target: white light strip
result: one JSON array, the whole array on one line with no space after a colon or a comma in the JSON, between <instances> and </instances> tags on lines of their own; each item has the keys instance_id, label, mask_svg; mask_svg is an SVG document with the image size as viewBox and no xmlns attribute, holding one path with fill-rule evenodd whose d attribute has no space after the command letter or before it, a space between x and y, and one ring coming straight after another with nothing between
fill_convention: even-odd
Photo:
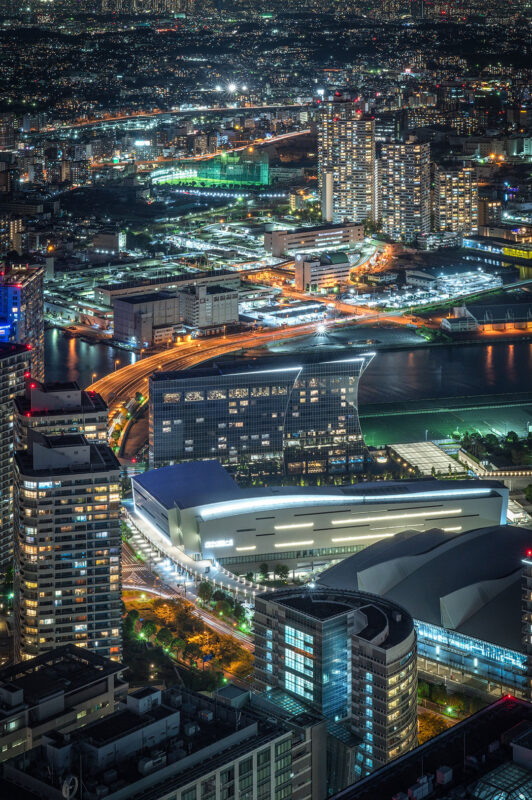
<instances>
[{"instance_id":1,"label":"white light strip","mask_svg":"<svg viewBox=\"0 0 532 800\"><path fill-rule=\"evenodd\" d=\"M331 541L335 543L364 540L369 539L378 539L389 538L397 535L393 533L387 533L385 534L370 534L355 536L336 538L332 538Z\"/></svg>"},{"instance_id":2,"label":"white light strip","mask_svg":"<svg viewBox=\"0 0 532 800\"><path fill-rule=\"evenodd\" d=\"M486 496L492 493L493 489L478 489L448 490L436 490L432 492L416 492L394 495L364 495L358 496L319 494L302 495L297 494L264 496L259 496L243 499L238 499L205 505L198 507L198 513L202 520L206 520L226 516L257 511L280 510L290 507L300 507L312 505L357 505L367 503L387 503L395 501L412 502L419 500L428 500L445 499L455 497L473 497Z\"/></svg>"},{"instance_id":3,"label":"white light strip","mask_svg":"<svg viewBox=\"0 0 532 800\"><path fill-rule=\"evenodd\" d=\"M274 544L274 548L278 548L293 547L301 545L313 545L315 540L306 540L304 541L298 541L279 543Z\"/></svg>"},{"instance_id":4,"label":"white light strip","mask_svg":"<svg viewBox=\"0 0 532 800\"><path fill-rule=\"evenodd\" d=\"M248 546L236 547L236 551L240 552L247 551L252 551L256 549L256 545L252 545L254 546Z\"/></svg>"},{"instance_id":5,"label":"white light strip","mask_svg":"<svg viewBox=\"0 0 532 800\"><path fill-rule=\"evenodd\" d=\"M354 518L335 520L331 520L332 525L345 525L359 523L376 522L400 519L410 519L423 517L444 516L461 513L463 509L459 508L457 509L440 509L436 511L432 511L389 515L383 515L375 517L368 517L362 516L358 518Z\"/></svg>"},{"instance_id":6,"label":"white light strip","mask_svg":"<svg viewBox=\"0 0 532 800\"><path fill-rule=\"evenodd\" d=\"M463 528L462 526L458 526L456 527L451 527L443 528L442 530L445 532L458 532L463 530Z\"/></svg>"},{"instance_id":7,"label":"white light strip","mask_svg":"<svg viewBox=\"0 0 532 800\"><path fill-rule=\"evenodd\" d=\"M211 540L203 542L203 547L209 548L232 547L234 543L233 539L223 539L219 540Z\"/></svg>"},{"instance_id":8,"label":"white light strip","mask_svg":"<svg viewBox=\"0 0 532 800\"><path fill-rule=\"evenodd\" d=\"M314 526L314 522L309 522L307 523L298 523L282 525L275 525L274 528L276 530L284 530L302 528L310 528Z\"/></svg>"}]
</instances>

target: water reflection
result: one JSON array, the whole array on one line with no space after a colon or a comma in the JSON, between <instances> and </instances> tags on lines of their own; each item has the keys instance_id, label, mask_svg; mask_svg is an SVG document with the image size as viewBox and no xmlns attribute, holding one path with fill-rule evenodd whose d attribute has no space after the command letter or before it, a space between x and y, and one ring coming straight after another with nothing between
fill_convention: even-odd
<instances>
[{"instance_id":1,"label":"water reflection","mask_svg":"<svg viewBox=\"0 0 532 800\"><path fill-rule=\"evenodd\" d=\"M100 378L112 371L115 367L115 360L118 360L117 368L136 362L136 355L120 348L112 348L102 344L93 344L68 335L57 329L50 329L45 332L45 353L46 379L50 381L64 381L76 380L84 387L90 384L94 373Z\"/></svg>"},{"instance_id":2,"label":"water reflection","mask_svg":"<svg viewBox=\"0 0 532 800\"><path fill-rule=\"evenodd\" d=\"M506 343L505 342L451 347L431 347L407 350L379 351L360 382L360 403L398 402L435 397L464 396L491 393L532 392L532 371L529 367L532 359L532 345L528 342ZM99 378L114 370L116 358L119 367L134 363L137 357L133 353L99 344L92 344L70 337L53 328L45 333L46 380L78 380L83 387L92 382L93 372Z\"/></svg>"}]
</instances>

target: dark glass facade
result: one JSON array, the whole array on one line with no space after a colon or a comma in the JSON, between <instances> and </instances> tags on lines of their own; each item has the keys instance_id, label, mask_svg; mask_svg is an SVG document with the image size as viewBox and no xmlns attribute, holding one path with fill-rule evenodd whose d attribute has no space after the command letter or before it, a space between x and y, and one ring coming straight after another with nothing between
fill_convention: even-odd
<instances>
[{"instance_id":1,"label":"dark glass facade","mask_svg":"<svg viewBox=\"0 0 532 800\"><path fill-rule=\"evenodd\" d=\"M248 366L212 367L180 372L154 374L150 381L150 466L156 467L183 461L217 458L223 464L250 476L263 474L280 475L344 474L363 470L366 451L359 423L357 403L359 377L373 357L372 353L350 358L319 358L305 363L279 358L273 363L254 362Z\"/></svg>"}]
</instances>

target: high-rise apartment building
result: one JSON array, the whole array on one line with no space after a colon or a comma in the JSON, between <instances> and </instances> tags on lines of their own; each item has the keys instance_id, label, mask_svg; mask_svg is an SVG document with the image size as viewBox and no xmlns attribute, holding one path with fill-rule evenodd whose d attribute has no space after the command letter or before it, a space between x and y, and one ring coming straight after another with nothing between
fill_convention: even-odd
<instances>
[{"instance_id":1,"label":"high-rise apartment building","mask_svg":"<svg viewBox=\"0 0 532 800\"><path fill-rule=\"evenodd\" d=\"M119 464L108 445L89 442L83 435L48 437L31 432L27 449L15 453L15 654L18 659L27 659L64 644L76 644L118 661L121 654L121 562Z\"/></svg>"},{"instance_id":2,"label":"high-rise apartment building","mask_svg":"<svg viewBox=\"0 0 532 800\"><path fill-rule=\"evenodd\" d=\"M281 689L303 702L312 710L341 725L346 733L358 737L354 760L341 779L334 779L329 770L329 783L350 783L412 749L417 743L417 695L416 638L412 616L398 606L366 593L305 587L301 589L287 589L257 596L255 604L255 678L258 688L267 691Z\"/></svg>"},{"instance_id":3,"label":"high-rise apartment building","mask_svg":"<svg viewBox=\"0 0 532 800\"><path fill-rule=\"evenodd\" d=\"M27 345L31 350L31 375L38 380L44 380L44 312L43 289L44 269L39 266L7 266L3 274L0 274L0 340Z\"/></svg>"},{"instance_id":4,"label":"high-rise apartment building","mask_svg":"<svg viewBox=\"0 0 532 800\"><path fill-rule=\"evenodd\" d=\"M381 185L382 232L393 239L408 242L414 241L417 235L427 234L430 230L430 144L418 142L413 136L406 142L383 143L380 163Z\"/></svg>"},{"instance_id":5,"label":"high-rise apartment building","mask_svg":"<svg viewBox=\"0 0 532 800\"><path fill-rule=\"evenodd\" d=\"M89 441L107 442L108 408L102 397L97 392L82 390L76 382L52 383L44 383L36 380L28 375L25 380L24 393L17 396L14 403L15 444L17 449L26 448L30 429L49 436L67 435L76 433L84 434Z\"/></svg>"},{"instance_id":6,"label":"high-rise apartment building","mask_svg":"<svg viewBox=\"0 0 532 800\"><path fill-rule=\"evenodd\" d=\"M476 233L478 226L478 182L475 168L470 166L456 166L436 166L434 173L434 189L433 198L434 226L437 231L463 232L468 234Z\"/></svg>"},{"instance_id":7,"label":"high-rise apartment building","mask_svg":"<svg viewBox=\"0 0 532 800\"><path fill-rule=\"evenodd\" d=\"M372 359L374 353L364 353L352 358L301 356L296 361L293 356L257 361L253 363L220 365L178 372L156 373L150 378L150 464L155 467L176 463L214 458L245 475L309 475L354 473L363 470L366 452L358 418L357 399L359 378Z\"/></svg>"},{"instance_id":8,"label":"high-rise apartment building","mask_svg":"<svg viewBox=\"0 0 532 800\"><path fill-rule=\"evenodd\" d=\"M24 387L25 374L29 369L30 353L24 345L0 343L0 572L4 572L11 562L13 550L13 453L14 443L13 420L13 399Z\"/></svg>"},{"instance_id":9,"label":"high-rise apartment building","mask_svg":"<svg viewBox=\"0 0 532 800\"><path fill-rule=\"evenodd\" d=\"M318 144L318 168L319 182L322 200L322 219L328 222L339 222L348 221L358 223L376 219L375 198L375 119L361 113L354 100L339 96L323 104L319 125Z\"/></svg>"}]
</instances>

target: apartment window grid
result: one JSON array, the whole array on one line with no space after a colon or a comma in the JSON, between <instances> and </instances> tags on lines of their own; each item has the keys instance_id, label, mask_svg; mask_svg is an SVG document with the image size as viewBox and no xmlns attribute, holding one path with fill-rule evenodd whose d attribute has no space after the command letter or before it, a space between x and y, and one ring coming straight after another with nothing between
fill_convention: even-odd
<instances>
[{"instance_id":1,"label":"apartment window grid","mask_svg":"<svg viewBox=\"0 0 532 800\"><path fill-rule=\"evenodd\" d=\"M120 600L121 578L120 570L119 485L101 476L81 480L45 481L21 479L17 474L16 559L20 567L17 624L22 656L28 658L59 645L71 643L97 650L100 654L116 658L120 655Z\"/></svg>"}]
</instances>

